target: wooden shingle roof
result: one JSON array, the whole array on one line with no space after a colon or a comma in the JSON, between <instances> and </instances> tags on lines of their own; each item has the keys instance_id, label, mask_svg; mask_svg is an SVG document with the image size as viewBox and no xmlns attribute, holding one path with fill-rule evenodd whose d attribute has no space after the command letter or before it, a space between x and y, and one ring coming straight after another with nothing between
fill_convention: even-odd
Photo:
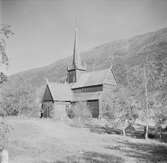
<instances>
[{"instance_id":1,"label":"wooden shingle roof","mask_svg":"<svg viewBox=\"0 0 167 163\"><path fill-rule=\"evenodd\" d=\"M85 87L93 86L97 85L101 85L105 83L108 84L116 85L115 77L114 76L111 70L110 69L107 69L103 70L90 72L86 72L82 74L78 82L77 82L72 85L72 89L80 88Z\"/></svg>"},{"instance_id":2,"label":"wooden shingle roof","mask_svg":"<svg viewBox=\"0 0 167 163\"><path fill-rule=\"evenodd\" d=\"M72 85L71 85L67 83L61 83L51 82L47 81L47 86L49 89L51 95L51 99L54 101L68 102L73 101L77 101L92 100L99 99L100 95L100 93L98 92L94 92L74 93L72 89L87 87L95 86L98 85L107 84L116 85L116 82L113 74L111 70L112 69L106 69L104 70L96 71L85 73L82 74L78 82L77 82Z\"/></svg>"},{"instance_id":3,"label":"wooden shingle roof","mask_svg":"<svg viewBox=\"0 0 167 163\"><path fill-rule=\"evenodd\" d=\"M69 84L65 84L52 82L49 82L48 85L50 91L53 99L55 101L71 101L72 99L72 92Z\"/></svg>"}]
</instances>

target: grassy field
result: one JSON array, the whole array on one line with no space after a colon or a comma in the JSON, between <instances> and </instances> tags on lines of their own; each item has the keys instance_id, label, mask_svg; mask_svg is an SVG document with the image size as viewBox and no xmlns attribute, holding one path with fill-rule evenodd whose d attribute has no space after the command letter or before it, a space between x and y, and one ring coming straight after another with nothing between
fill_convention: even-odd
<instances>
[{"instance_id":1,"label":"grassy field","mask_svg":"<svg viewBox=\"0 0 167 163\"><path fill-rule=\"evenodd\" d=\"M66 124L67 123L52 121L54 120L28 119L8 118L7 120L10 126L12 127L10 135L8 149L9 151L10 163L76 163L114 163L125 163L123 162L132 163L140 163L159 162L163 163L167 162L167 144L159 143L155 141L149 140L135 139L116 135L100 134L94 133L85 128L78 128L72 127Z\"/></svg>"}]
</instances>

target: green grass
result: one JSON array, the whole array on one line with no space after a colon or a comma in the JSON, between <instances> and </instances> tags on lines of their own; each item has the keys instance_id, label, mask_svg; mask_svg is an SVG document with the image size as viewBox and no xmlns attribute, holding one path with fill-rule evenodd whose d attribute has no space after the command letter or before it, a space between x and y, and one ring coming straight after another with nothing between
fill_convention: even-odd
<instances>
[{"instance_id":1,"label":"green grass","mask_svg":"<svg viewBox=\"0 0 167 163\"><path fill-rule=\"evenodd\" d=\"M30 119L8 118L7 120L9 124L12 128L10 134L8 149L9 151L10 163L64 163L68 162L71 163L75 162L86 163L110 163L139 162L156 162L160 161L163 162L167 162L167 145L164 143L159 143L155 141L150 140L148 141L115 135L101 134L94 133L85 128L78 128L72 127L63 122L57 122L52 120Z\"/></svg>"}]
</instances>

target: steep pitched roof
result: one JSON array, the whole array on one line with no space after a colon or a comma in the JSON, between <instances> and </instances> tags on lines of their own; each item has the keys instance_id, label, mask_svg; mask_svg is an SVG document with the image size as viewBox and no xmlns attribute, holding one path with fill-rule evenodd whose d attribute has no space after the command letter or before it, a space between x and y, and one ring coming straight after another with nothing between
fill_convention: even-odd
<instances>
[{"instance_id":1,"label":"steep pitched roof","mask_svg":"<svg viewBox=\"0 0 167 163\"><path fill-rule=\"evenodd\" d=\"M55 83L53 83L49 82L48 85L50 91L53 99L55 101L71 101L72 99L72 92L69 84Z\"/></svg>"},{"instance_id":2,"label":"steep pitched roof","mask_svg":"<svg viewBox=\"0 0 167 163\"><path fill-rule=\"evenodd\" d=\"M98 99L100 95L100 93L98 92L77 93L73 93L72 89L99 85L106 84L116 85L116 82L113 74L111 69L106 69L104 70L96 71L85 73L82 74L78 82L77 82L72 85L65 83L66 84L61 83L49 82L47 79L47 88L49 89L49 93L45 92L45 94L49 95L50 92L50 96L51 100L56 101L74 101L91 100Z\"/></svg>"},{"instance_id":3,"label":"steep pitched roof","mask_svg":"<svg viewBox=\"0 0 167 163\"><path fill-rule=\"evenodd\" d=\"M113 71L109 69L105 69L105 70L96 71L84 73L82 74L78 82L77 82L72 85L72 89L84 87L99 85L104 84L104 83L109 84L116 85L116 82L114 76L112 72Z\"/></svg>"},{"instance_id":4,"label":"steep pitched roof","mask_svg":"<svg viewBox=\"0 0 167 163\"><path fill-rule=\"evenodd\" d=\"M79 52L78 43L77 34L78 30L79 29L75 28L75 34L74 43L73 52L72 61L72 65L68 66L68 69L73 69L86 70L85 64L84 66L81 60L81 58Z\"/></svg>"}]
</instances>

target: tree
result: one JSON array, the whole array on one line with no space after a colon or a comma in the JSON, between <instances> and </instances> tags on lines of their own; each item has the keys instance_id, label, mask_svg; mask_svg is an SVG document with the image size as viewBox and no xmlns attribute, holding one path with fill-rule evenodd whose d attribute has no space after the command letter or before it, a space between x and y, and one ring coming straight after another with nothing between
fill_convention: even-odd
<instances>
[{"instance_id":1,"label":"tree","mask_svg":"<svg viewBox=\"0 0 167 163\"><path fill-rule=\"evenodd\" d=\"M37 105L36 96L36 92L30 84L23 79L19 81L20 83L17 87L14 82L13 84L12 81L8 81L7 84L6 82L2 88L1 97L2 99L0 105L2 109L3 107L2 113L4 113L6 115L22 115L31 116L38 107Z\"/></svg>"},{"instance_id":2,"label":"tree","mask_svg":"<svg viewBox=\"0 0 167 163\"><path fill-rule=\"evenodd\" d=\"M138 117L137 109L135 105L132 104L134 104L133 100L134 102L133 96L129 90L129 89L126 88L120 85L119 88L115 88L115 90L113 90L112 95L107 102L106 98L107 99L108 98L104 97L103 112L103 117L108 120L112 127L117 128L121 128L123 132L123 135L126 135L125 129L129 126L134 124L135 121Z\"/></svg>"},{"instance_id":3,"label":"tree","mask_svg":"<svg viewBox=\"0 0 167 163\"><path fill-rule=\"evenodd\" d=\"M167 75L166 71L167 67L167 44L163 42L159 42L161 43L154 45L154 46L150 52L150 48L146 48L145 53L147 54L145 58L144 71L145 91L145 100L146 112L147 124L146 129L146 133L145 137L148 138L148 122L151 118L160 128L160 138L161 136L161 126L165 121L167 116L166 107L165 107L167 103L166 101L167 97ZM150 101L155 95L155 97L152 101L152 105L150 105Z\"/></svg>"},{"instance_id":4,"label":"tree","mask_svg":"<svg viewBox=\"0 0 167 163\"><path fill-rule=\"evenodd\" d=\"M142 110L145 114L144 115L143 113L146 124L145 138L147 139L148 137L148 132L149 116L148 109L149 111L148 96L148 82L149 78L148 71L148 58L147 53L145 58L144 56L144 59L143 64L136 66L130 69L130 71L128 71L127 76L128 86L130 90L134 92L134 97L135 95L137 99L137 96L143 96L143 92L144 94L144 109ZM143 72L141 71L143 68ZM142 74L144 75L141 75Z\"/></svg>"},{"instance_id":5,"label":"tree","mask_svg":"<svg viewBox=\"0 0 167 163\"><path fill-rule=\"evenodd\" d=\"M8 65L8 58L6 52L6 42L9 37L14 34L11 30L11 26L7 25L2 25L2 27L0 29L0 84L1 84L5 81L7 80L6 72L6 68Z\"/></svg>"},{"instance_id":6,"label":"tree","mask_svg":"<svg viewBox=\"0 0 167 163\"><path fill-rule=\"evenodd\" d=\"M144 47L142 53L138 52L137 51L137 55L141 57L137 60L138 58L136 57L137 64L123 62L115 67L115 74L117 78L117 84L119 84L119 91L118 89L119 94L114 92L115 97L110 96L110 102L108 100L105 106L106 110L112 110L106 112L107 116L114 120L114 117L118 117L118 119L122 119L122 125L125 121L127 113L124 109L129 110L133 108L135 114L137 113L140 122L145 122L146 130L145 137L148 138L148 127L151 123L149 122L154 122L158 125L163 124L167 116L166 108L167 104L167 47L167 43L162 41L162 42ZM131 101L136 101L136 106L132 108L131 106L133 102ZM116 111L119 115L114 115ZM134 100L128 100L132 98Z\"/></svg>"},{"instance_id":7,"label":"tree","mask_svg":"<svg viewBox=\"0 0 167 163\"><path fill-rule=\"evenodd\" d=\"M148 91L147 84L148 86L147 72L147 68L146 70L147 66L146 68L147 61L147 57L146 55L146 60L144 66L144 81L145 95L145 101L146 115L146 128L145 137L147 140L148 136L148 131L149 127L148 120L149 117L148 116L149 112L148 114Z\"/></svg>"},{"instance_id":8,"label":"tree","mask_svg":"<svg viewBox=\"0 0 167 163\"><path fill-rule=\"evenodd\" d=\"M164 106L163 106L156 108L157 107L154 108L153 117L152 117L154 120L156 124L156 127L159 129L160 133L160 140L162 137L162 128L163 124L167 121L167 108Z\"/></svg>"},{"instance_id":9,"label":"tree","mask_svg":"<svg viewBox=\"0 0 167 163\"><path fill-rule=\"evenodd\" d=\"M6 68L8 65L8 58L6 52L6 41L12 34L13 36L13 32L11 31L11 27L8 25L2 25L0 28L0 84L4 83L7 79L6 73L5 70L6 72ZM4 142L8 142L7 136L8 138L9 129L7 123L6 123L3 121L1 121L0 124L0 148L4 149L6 146L8 144Z\"/></svg>"}]
</instances>

